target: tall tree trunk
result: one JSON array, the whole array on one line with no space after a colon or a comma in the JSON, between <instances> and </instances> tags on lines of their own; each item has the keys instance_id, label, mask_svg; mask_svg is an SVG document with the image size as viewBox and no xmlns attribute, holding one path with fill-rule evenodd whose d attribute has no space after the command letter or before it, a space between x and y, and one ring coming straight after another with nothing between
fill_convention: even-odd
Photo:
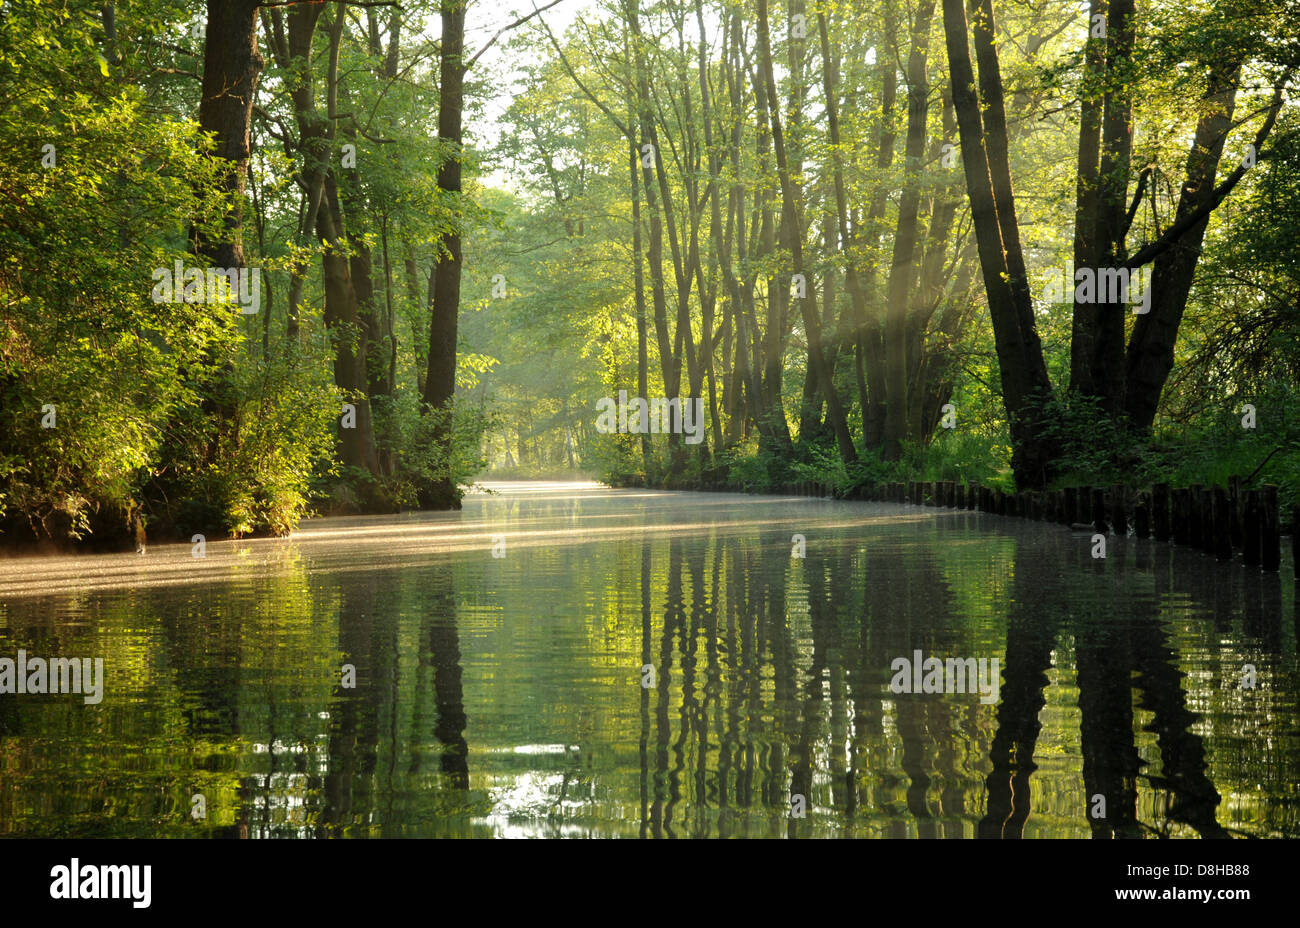
<instances>
[{"instance_id":1,"label":"tall tree trunk","mask_svg":"<svg viewBox=\"0 0 1300 928\"><path fill-rule=\"evenodd\" d=\"M770 43L767 0L758 0L758 50L765 88L770 102L768 108L772 130L772 139L782 194L782 222L795 273L804 273L800 210L800 194L790 169L780 117L775 104L776 91ZM814 365L820 387L826 399L830 423L835 433L841 457L846 465L857 462L856 451L822 346L820 321L814 300L806 296L798 300L807 338L809 364Z\"/></svg>"},{"instance_id":2,"label":"tall tree trunk","mask_svg":"<svg viewBox=\"0 0 1300 928\"><path fill-rule=\"evenodd\" d=\"M757 424L760 435L760 449L775 459L788 460L792 445L782 401L783 359L785 341L784 324L784 306L788 299L789 279L783 274L764 279L767 298L765 326L760 336L756 317L752 326L755 345L754 369L760 403ZM755 141L756 163L759 178L770 169L771 138L770 127L776 101L767 89L762 62L751 74L758 122ZM755 192L754 208L759 222L755 258L761 259L775 252L777 243L772 197L765 184Z\"/></svg>"},{"instance_id":3,"label":"tall tree trunk","mask_svg":"<svg viewBox=\"0 0 1300 928\"><path fill-rule=\"evenodd\" d=\"M1001 101L1001 84L992 40L994 25L990 11L981 11L986 20L974 37L981 62L980 87L988 91L987 112L982 115L968 48L968 26L962 0L943 0L944 23L954 106L958 123L966 182L999 363L1004 404L1007 411L1013 447L1013 471L1020 487L1041 488L1050 478L1054 465L1053 445L1038 425L1033 403L1050 397L1051 388L1036 327L1010 196L1004 111L992 101ZM1003 187L1008 214L1001 216L997 188ZM1003 229L1016 233L1008 240Z\"/></svg>"},{"instance_id":4,"label":"tall tree trunk","mask_svg":"<svg viewBox=\"0 0 1300 928\"><path fill-rule=\"evenodd\" d=\"M246 0L208 0L205 30L204 69L199 110L199 128L215 136L212 156L217 160L219 188L230 200L221 231L214 233L196 226L190 229L190 248L198 256L206 259L216 267L230 270L246 267L242 236L244 196L251 149L251 116L257 87L264 62L258 50L256 3ZM201 386L204 410L217 424L207 451L210 458L217 454L223 437L234 428L233 365L229 358L218 360L211 351L206 358L209 380Z\"/></svg>"},{"instance_id":5,"label":"tall tree trunk","mask_svg":"<svg viewBox=\"0 0 1300 928\"><path fill-rule=\"evenodd\" d=\"M660 203L661 189L656 174L661 174L658 137L651 109L649 87L638 12L635 3L630 0L624 4L624 12L630 35L641 145L639 153L642 169L642 178L649 218L650 237L647 256L649 262L654 322L666 397L677 397L680 391L681 357L675 350L668 323L663 270L663 246L664 226ZM680 437L670 434L670 450L676 451Z\"/></svg>"},{"instance_id":6,"label":"tall tree trunk","mask_svg":"<svg viewBox=\"0 0 1300 928\"><path fill-rule=\"evenodd\" d=\"M325 323L333 338L335 354L334 367L336 385L347 393L346 401L355 407L355 427L340 427L341 457L344 464L376 474L378 465L367 387L366 373L369 333L360 315L357 282L351 267L347 230L332 161L320 167L324 174L323 198L317 213L317 231L323 243L322 266L325 290ZM327 97L327 124L322 145L316 147L333 157L338 110L340 51L345 18L345 3L338 2L329 25L330 48L326 83ZM368 268L363 282L369 288ZM368 290L363 294L368 300L372 294Z\"/></svg>"},{"instance_id":7,"label":"tall tree trunk","mask_svg":"<svg viewBox=\"0 0 1300 928\"><path fill-rule=\"evenodd\" d=\"M423 399L437 417L432 438L450 466L452 449L452 420L456 372L458 315L461 283L462 249L460 230L454 227L441 241L446 253L438 255L432 283L428 361ZM452 152L439 168L437 183L439 190L454 200L459 198L462 187L462 118L463 108L465 0L442 0L441 17L439 136ZM459 495L449 470L424 491L422 503L429 508L452 509L460 507Z\"/></svg>"},{"instance_id":8,"label":"tall tree trunk","mask_svg":"<svg viewBox=\"0 0 1300 928\"><path fill-rule=\"evenodd\" d=\"M638 344L637 365L637 388L639 397L648 399L648 336L643 263L639 171L640 154L637 149L635 137L628 137L630 183L631 187L634 287ZM652 464L650 438L648 432L642 432L640 438L641 455L645 474L649 477Z\"/></svg>"},{"instance_id":9,"label":"tall tree trunk","mask_svg":"<svg viewBox=\"0 0 1300 928\"><path fill-rule=\"evenodd\" d=\"M1132 143L1131 124L1133 65L1131 59L1134 42L1134 0L1110 0L1107 21L1106 88L1103 106L1102 149L1099 170L1099 197L1095 240L1103 255L1101 268L1119 268L1126 257L1124 243ZM1124 390L1124 347L1125 319L1128 309L1122 293L1111 292L1112 300L1103 299L1102 287L1098 286L1095 293L1096 311L1092 343L1090 384L1092 394L1099 398L1106 413L1114 417L1122 409Z\"/></svg>"},{"instance_id":10,"label":"tall tree trunk","mask_svg":"<svg viewBox=\"0 0 1300 928\"><path fill-rule=\"evenodd\" d=\"M888 395L883 453L886 460L895 461L901 458L903 440L908 436L908 325L909 295L917 276L916 259L919 234L920 174L927 130L929 95L927 74L929 34L934 5L932 0L922 0L916 11L911 35L908 68L908 120L905 144L904 180L899 203L888 289L885 335Z\"/></svg>"},{"instance_id":11,"label":"tall tree trunk","mask_svg":"<svg viewBox=\"0 0 1300 928\"><path fill-rule=\"evenodd\" d=\"M1105 15L1108 0L1091 0L1088 21L1088 36L1085 46L1080 108L1080 127L1077 155L1076 202L1073 256L1075 269L1097 268L1101 261L1097 238L1097 221L1100 190L1100 167L1102 96L1097 87L1104 79L1106 39L1093 34L1096 17ZM1086 396L1096 396L1098 387L1093 381L1093 358L1097 310L1095 301L1074 299L1073 303L1070 390Z\"/></svg>"},{"instance_id":12,"label":"tall tree trunk","mask_svg":"<svg viewBox=\"0 0 1300 928\"><path fill-rule=\"evenodd\" d=\"M701 114L704 130L704 139L709 175L706 195L710 206L710 228L714 245L710 261L710 291L706 301L705 282L702 277L697 284L701 298L704 364L709 393L709 402L714 454L720 453L723 446L721 416L714 359L715 340L712 329L712 320L716 305L717 283L717 271L729 258L727 244L723 241L724 231L722 226L719 189L721 166L721 157L715 146L713 101L711 96L706 47L703 0L696 0L696 20L698 32L698 79L701 97ZM703 274L701 263L696 260L697 274ZM727 326L724 313L723 330Z\"/></svg>"},{"instance_id":13,"label":"tall tree trunk","mask_svg":"<svg viewBox=\"0 0 1300 928\"><path fill-rule=\"evenodd\" d=\"M214 156L223 163L219 174L221 187L230 199L222 233L214 237L197 227L191 233L193 251L221 268L243 268L245 263L242 235L242 208L251 149L251 117L255 94L264 63L257 44L257 3L252 0L208 0L205 33L204 69L199 110L199 129L215 136Z\"/></svg>"},{"instance_id":14,"label":"tall tree trunk","mask_svg":"<svg viewBox=\"0 0 1300 928\"><path fill-rule=\"evenodd\" d=\"M1125 408L1131 424L1144 432L1150 432L1164 387L1173 366L1176 338L1195 273L1209 217L1205 216L1180 236L1171 247L1155 260L1148 286L1152 295L1148 313L1137 315L1125 356ZM1212 65L1202 111L1187 158L1186 177L1180 195L1174 223L1190 217L1213 202L1218 167L1232 122L1241 67L1240 62L1225 62Z\"/></svg>"}]
</instances>

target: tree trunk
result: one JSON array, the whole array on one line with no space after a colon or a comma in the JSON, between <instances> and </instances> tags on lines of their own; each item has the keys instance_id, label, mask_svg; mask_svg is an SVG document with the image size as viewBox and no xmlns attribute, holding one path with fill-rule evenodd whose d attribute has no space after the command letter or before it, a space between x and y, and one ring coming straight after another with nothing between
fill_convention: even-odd
<instances>
[{"instance_id":1,"label":"tree trunk","mask_svg":"<svg viewBox=\"0 0 1300 928\"><path fill-rule=\"evenodd\" d=\"M1097 268L1100 264L1100 250L1097 243L1097 221L1100 184L1099 162L1101 141L1102 97L1093 85L1104 80L1105 40L1092 34L1094 17L1104 15L1107 0L1091 0L1088 19L1089 35L1085 45L1080 111L1080 128L1077 155L1076 200L1074 242L1074 269ZM1082 395L1096 396L1098 387L1093 381L1093 358L1097 310L1095 302L1073 300L1070 389Z\"/></svg>"},{"instance_id":2,"label":"tree trunk","mask_svg":"<svg viewBox=\"0 0 1300 928\"><path fill-rule=\"evenodd\" d=\"M780 117L775 104L776 92L769 36L767 0L758 0L758 50L764 83L769 101L768 111L771 119L772 139L782 194L782 222L795 273L804 273L800 209L800 192L791 172ZM799 303L808 343L808 363L813 366L828 407L828 418L835 433L841 457L846 465L857 462L857 454L821 343L821 328L814 299L806 295Z\"/></svg>"},{"instance_id":3,"label":"tree trunk","mask_svg":"<svg viewBox=\"0 0 1300 928\"><path fill-rule=\"evenodd\" d=\"M429 351L423 400L437 417L432 438L450 466L452 449L452 420L455 386L457 334L462 264L460 229L454 227L443 239L444 255L439 253L431 284ZM459 198L462 187L462 120L463 106L465 6L463 0L442 0L441 13L439 135L453 153L439 168L437 183L439 189L453 201ZM425 489L421 503L427 507L438 509L460 509L459 495L449 470Z\"/></svg>"},{"instance_id":4,"label":"tree trunk","mask_svg":"<svg viewBox=\"0 0 1300 928\"><path fill-rule=\"evenodd\" d=\"M1013 447L1013 469L1018 485L1024 488L1042 488L1053 473L1053 444L1043 436L1033 413L1033 402L1049 399L1051 388L1037 332L1010 196L1009 169L1007 162L1005 115L1000 105L1001 85L992 38L994 25L989 10L981 11L986 20L974 38L982 62L980 86L988 92L987 112L982 116L968 49L968 27L962 0L943 0L944 23L954 105L961 141L962 159L1000 368L1004 404L1007 411ZM1008 214L1001 216L997 188L1003 187ZM1002 230L1016 233L1008 241ZM991 165L996 156L1001 163Z\"/></svg>"},{"instance_id":5,"label":"tree trunk","mask_svg":"<svg viewBox=\"0 0 1300 928\"><path fill-rule=\"evenodd\" d=\"M1172 369L1177 335L1190 290L1208 222L1208 214L1179 237L1175 244L1155 260L1149 285L1152 294L1148 313L1137 315L1128 345L1125 362L1125 408L1131 424L1146 433L1150 433L1163 389ZM1186 173L1174 221L1190 216L1209 203L1214 193L1218 167L1232 122L1241 64L1226 62L1212 66L1203 111L1188 155Z\"/></svg>"},{"instance_id":6,"label":"tree trunk","mask_svg":"<svg viewBox=\"0 0 1300 928\"><path fill-rule=\"evenodd\" d=\"M929 87L927 77L927 59L930 25L934 7L932 0L922 0L915 13L908 67L908 121L905 145L904 179L899 204L889 282L885 334L887 385L887 402L883 453L886 460L896 461L901 458L903 440L908 436L908 325L909 295L916 280L916 256L919 233L920 176L927 129Z\"/></svg>"},{"instance_id":7,"label":"tree trunk","mask_svg":"<svg viewBox=\"0 0 1300 928\"><path fill-rule=\"evenodd\" d=\"M204 69L199 110L200 129L215 136L214 156L223 162L220 177L221 187L230 199L222 233L214 237L196 227L190 232L194 254L207 258L217 267L230 269L245 267L242 239L242 208L251 149L250 138L251 117L255 94L264 63L257 44L257 3L252 0L208 0L205 33Z\"/></svg>"},{"instance_id":8,"label":"tree trunk","mask_svg":"<svg viewBox=\"0 0 1300 928\"><path fill-rule=\"evenodd\" d=\"M1131 127L1131 95L1134 0L1110 0L1107 25L1106 88L1103 104L1102 145L1095 241L1103 256L1101 267L1109 269L1121 266L1125 257L1124 244L1132 142ZM1124 391L1124 346L1125 318L1128 308L1119 288L1106 288L1114 299L1103 301L1102 286L1097 286L1089 382L1092 394L1102 400L1102 407L1109 416L1116 416L1122 408Z\"/></svg>"}]
</instances>

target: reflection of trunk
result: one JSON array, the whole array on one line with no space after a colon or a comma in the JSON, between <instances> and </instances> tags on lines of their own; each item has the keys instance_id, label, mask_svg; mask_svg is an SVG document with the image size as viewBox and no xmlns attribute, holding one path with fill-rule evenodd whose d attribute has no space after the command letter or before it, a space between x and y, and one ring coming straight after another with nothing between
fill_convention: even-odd
<instances>
[{"instance_id":1,"label":"reflection of trunk","mask_svg":"<svg viewBox=\"0 0 1300 928\"><path fill-rule=\"evenodd\" d=\"M786 582L789 555L786 547L787 535L772 533L762 540L758 564L761 594L752 607L758 621L756 632L757 642L767 644L771 662L772 710L772 728L768 735L766 769L762 770L762 801L768 806L790 812L790 797L786 790L786 758L788 738L793 736L798 726L797 692L796 687L797 653L790 629Z\"/></svg>"},{"instance_id":2,"label":"reflection of trunk","mask_svg":"<svg viewBox=\"0 0 1300 928\"><path fill-rule=\"evenodd\" d=\"M464 734L467 724L464 703L461 661L456 620L456 604L450 569L439 578L438 589L432 600L427 628L427 659L432 668L437 719L433 734L443 746L440 764L449 786L461 790L468 789L468 746Z\"/></svg>"},{"instance_id":3,"label":"reflection of trunk","mask_svg":"<svg viewBox=\"0 0 1300 928\"><path fill-rule=\"evenodd\" d=\"M1076 681L1081 723L1081 745L1087 821L1095 838L1140 837L1140 829L1136 817L1137 779L1142 763L1134 745L1134 723L1130 682L1132 654L1125 636L1110 628L1098 630L1097 623L1101 616L1089 615L1076 625Z\"/></svg>"},{"instance_id":4,"label":"reflection of trunk","mask_svg":"<svg viewBox=\"0 0 1300 928\"><path fill-rule=\"evenodd\" d=\"M829 595L824 581L826 561L809 559L804 573L808 580L808 595L812 641L812 657L802 698L800 702L802 716L797 747L790 759L790 797L803 796L808 810L813 807L814 759L823 738L821 719L825 699L824 684L832 654L840 651L838 628L835 623L842 587L833 583ZM786 830L790 837L798 837L798 819L791 816ZM831 667L833 713L838 702L834 691L837 674ZM843 756L838 746L830 752L832 766ZM835 565L848 570L848 564L841 558ZM840 785L832 776L832 789Z\"/></svg>"},{"instance_id":5,"label":"reflection of trunk","mask_svg":"<svg viewBox=\"0 0 1300 928\"><path fill-rule=\"evenodd\" d=\"M438 509L459 508L460 504L451 472L452 440L452 417L455 386L457 335L462 263L460 230L454 227L441 241L446 253L438 255L430 287L430 320L428 360L423 400L436 417L432 441L444 457L444 472L423 490L421 502L428 507ZM459 200L462 187L462 115L463 103L465 6L461 0L442 0L441 20L439 137L452 152L439 168L437 183L439 190L452 201Z\"/></svg>"},{"instance_id":6,"label":"reflection of trunk","mask_svg":"<svg viewBox=\"0 0 1300 928\"><path fill-rule=\"evenodd\" d=\"M1172 793L1174 801L1169 813L1172 820L1188 823L1203 837L1225 838L1229 835L1217 821L1216 814L1221 798L1208 776L1204 744L1200 736L1191 731L1198 717L1186 708L1183 674L1178 667L1178 655L1170 648L1167 636L1154 615L1150 616L1132 631L1133 648L1138 676L1135 684L1142 694L1139 706L1154 713L1147 730L1155 732L1162 761L1162 776Z\"/></svg>"},{"instance_id":7,"label":"reflection of trunk","mask_svg":"<svg viewBox=\"0 0 1300 928\"><path fill-rule=\"evenodd\" d=\"M376 811L373 798L377 789L374 778L377 757L381 714L396 713L398 694L388 685L396 676L397 632L394 603L384 591L392 589L373 574L346 576L339 589L338 644L343 663L355 669L355 687L344 689L342 677L330 704L327 752L328 767L322 787L322 806L319 817L325 836L338 837L346 835L355 822L369 821Z\"/></svg>"},{"instance_id":8,"label":"reflection of trunk","mask_svg":"<svg viewBox=\"0 0 1300 928\"><path fill-rule=\"evenodd\" d=\"M990 752L992 768L987 779L987 810L976 831L980 838L1020 838L1032 804L1030 782L1036 766L1033 760L1050 668L1058 629L1050 617L1054 612L1042 608L1041 595L1045 587L1042 565L1052 562L1021 555L1017 560L1011 610L1008 617L1007 638L999 705L996 714L996 728Z\"/></svg>"},{"instance_id":9,"label":"reflection of trunk","mask_svg":"<svg viewBox=\"0 0 1300 928\"><path fill-rule=\"evenodd\" d=\"M642 683L640 697L640 740L639 745L640 767L640 838L646 838L649 827L649 768L650 688ZM652 666L651 646L652 642L651 631L652 624L651 609L651 571L650 546L645 542L641 547L640 576L641 619L641 645L642 675Z\"/></svg>"},{"instance_id":10,"label":"reflection of trunk","mask_svg":"<svg viewBox=\"0 0 1300 928\"><path fill-rule=\"evenodd\" d=\"M1013 469L1018 485L1028 488L1042 487L1052 474L1053 447L1036 423L1032 403L1050 396L1051 388L1036 327L1012 199L1006 143L1006 129L991 10L986 0L982 2L973 39L980 62L980 88L986 110L982 113L967 45L968 27L962 0L942 0L954 105L961 139L962 158L1000 369L1003 398L1009 421L1013 447Z\"/></svg>"},{"instance_id":11,"label":"reflection of trunk","mask_svg":"<svg viewBox=\"0 0 1300 928\"><path fill-rule=\"evenodd\" d=\"M681 576L681 549L679 540L675 538L670 541L668 569L665 592L664 623L660 644L660 659L657 667L655 684L657 695L655 718L656 736L655 768L653 800L649 816L652 836L661 837L666 832L671 837L671 818L674 805L680 798L680 784L676 774L669 776L669 747L670 731L669 704L671 673L673 662L673 640L683 625L683 596ZM665 785L669 789L665 796Z\"/></svg>"}]
</instances>

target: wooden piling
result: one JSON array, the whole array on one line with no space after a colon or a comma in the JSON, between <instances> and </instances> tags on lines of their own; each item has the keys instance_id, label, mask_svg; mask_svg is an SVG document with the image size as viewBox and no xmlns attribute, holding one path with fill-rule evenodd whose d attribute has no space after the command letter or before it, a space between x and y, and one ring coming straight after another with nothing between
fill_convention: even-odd
<instances>
[{"instance_id":1,"label":"wooden piling","mask_svg":"<svg viewBox=\"0 0 1300 928\"><path fill-rule=\"evenodd\" d=\"M1223 487L1216 487L1213 491L1213 524L1214 546L1216 558L1220 561L1227 561L1232 559L1232 546L1229 491Z\"/></svg>"},{"instance_id":2,"label":"wooden piling","mask_svg":"<svg viewBox=\"0 0 1300 928\"><path fill-rule=\"evenodd\" d=\"M1187 518L1187 490L1179 488L1171 490L1171 536L1173 543L1181 546L1187 544L1188 539Z\"/></svg>"},{"instance_id":3,"label":"wooden piling","mask_svg":"<svg viewBox=\"0 0 1300 928\"><path fill-rule=\"evenodd\" d=\"M1280 528L1278 490L1277 485L1267 484L1262 487L1261 498L1261 549L1262 566L1264 570L1273 572L1280 571Z\"/></svg>"},{"instance_id":4,"label":"wooden piling","mask_svg":"<svg viewBox=\"0 0 1300 928\"><path fill-rule=\"evenodd\" d=\"M1093 524L1095 531L1100 534L1107 534L1108 526L1106 515L1106 495L1104 489L1099 487L1090 489L1091 509L1091 516L1090 520Z\"/></svg>"},{"instance_id":5,"label":"wooden piling","mask_svg":"<svg viewBox=\"0 0 1300 928\"><path fill-rule=\"evenodd\" d=\"M1146 491L1140 491L1134 506L1134 528L1137 539L1146 539L1150 537L1152 500L1152 494Z\"/></svg>"},{"instance_id":6,"label":"wooden piling","mask_svg":"<svg viewBox=\"0 0 1300 928\"><path fill-rule=\"evenodd\" d=\"M1187 528L1187 542L1191 547L1198 548L1202 547L1202 518L1201 503L1203 486L1199 484L1193 484L1188 489Z\"/></svg>"},{"instance_id":7,"label":"wooden piling","mask_svg":"<svg viewBox=\"0 0 1300 928\"><path fill-rule=\"evenodd\" d=\"M1246 566L1259 566L1261 562L1261 519L1262 515L1260 495L1259 490L1246 490L1245 495L1245 503L1243 513L1243 561Z\"/></svg>"},{"instance_id":8,"label":"wooden piling","mask_svg":"<svg viewBox=\"0 0 1300 928\"><path fill-rule=\"evenodd\" d=\"M1152 489L1151 497L1152 521L1155 539L1160 542L1168 542L1171 536L1170 523L1169 485L1164 483L1157 483Z\"/></svg>"},{"instance_id":9,"label":"wooden piling","mask_svg":"<svg viewBox=\"0 0 1300 928\"><path fill-rule=\"evenodd\" d=\"M1208 554L1217 554L1216 531L1214 521L1214 495L1213 488L1203 488L1200 495L1200 506L1202 529L1201 550Z\"/></svg>"},{"instance_id":10,"label":"wooden piling","mask_svg":"<svg viewBox=\"0 0 1300 928\"><path fill-rule=\"evenodd\" d=\"M1229 476L1227 491L1229 507L1229 519L1230 541L1233 550L1240 550L1243 544L1242 513L1242 478L1238 475Z\"/></svg>"},{"instance_id":11,"label":"wooden piling","mask_svg":"<svg viewBox=\"0 0 1300 928\"><path fill-rule=\"evenodd\" d=\"M1295 578L1300 581L1300 542L1300 508L1300 504L1297 504L1292 511L1291 534L1291 539Z\"/></svg>"},{"instance_id":12,"label":"wooden piling","mask_svg":"<svg viewBox=\"0 0 1300 928\"><path fill-rule=\"evenodd\" d=\"M1126 508L1127 502L1127 488L1121 484L1116 484L1111 487L1110 496L1110 502L1111 524L1116 534L1120 536L1128 536L1128 521Z\"/></svg>"}]
</instances>

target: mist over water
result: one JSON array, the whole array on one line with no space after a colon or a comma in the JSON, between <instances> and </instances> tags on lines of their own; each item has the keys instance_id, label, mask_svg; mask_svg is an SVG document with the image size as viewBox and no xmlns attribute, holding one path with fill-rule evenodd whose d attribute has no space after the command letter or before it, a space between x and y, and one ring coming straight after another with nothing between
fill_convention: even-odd
<instances>
[{"instance_id":1,"label":"mist over water","mask_svg":"<svg viewBox=\"0 0 1300 928\"><path fill-rule=\"evenodd\" d=\"M56 694L0 694L0 834L80 836L844 836L875 837L1300 836L1300 710L1294 582L1164 544L1111 537L1107 559L1092 559L1090 537L1052 525L977 513L874 503L607 489L593 484L517 482L466 496L463 512L312 520L291 538L209 542L200 560L188 544L150 545L147 555L13 558L0 576L0 653L103 658L103 702ZM891 661L923 656L999 661L999 699L984 705L978 692L893 693ZM203 795L206 817L191 816L194 794ZM355 688L343 686L343 665L355 668ZM805 536L804 557L794 557L794 534Z\"/></svg>"}]
</instances>

